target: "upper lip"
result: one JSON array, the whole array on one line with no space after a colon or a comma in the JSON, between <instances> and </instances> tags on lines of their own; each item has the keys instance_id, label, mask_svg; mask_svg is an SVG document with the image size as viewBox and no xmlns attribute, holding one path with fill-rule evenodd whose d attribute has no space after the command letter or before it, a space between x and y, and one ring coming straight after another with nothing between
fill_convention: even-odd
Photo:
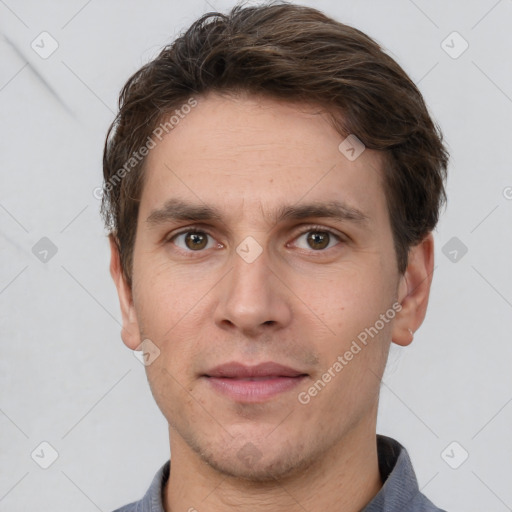
<instances>
[{"instance_id":1,"label":"upper lip","mask_svg":"<svg viewBox=\"0 0 512 512\"><path fill-rule=\"evenodd\" d=\"M274 362L266 362L253 366L249 366L236 362L230 362L215 367L205 373L205 375L209 377L240 378L263 377L295 377L303 375L307 375L303 372Z\"/></svg>"}]
</instances>

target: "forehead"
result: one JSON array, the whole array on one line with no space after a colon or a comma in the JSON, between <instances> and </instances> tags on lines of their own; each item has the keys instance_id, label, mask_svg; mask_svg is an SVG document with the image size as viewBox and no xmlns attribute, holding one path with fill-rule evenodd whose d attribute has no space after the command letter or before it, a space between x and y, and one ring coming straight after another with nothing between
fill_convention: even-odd
<instances>
[{"instance_id":1,"label":"forehead","mask_svg":"<svg viewBox=\"0 0 512 512\"><path fill-rule=\"evenodd\" d=\"M196 99L198 103L148 154L145 166L146 175L139 213L148 216L153 209L163 206L171 198L180 198L191 203L207 205L237 216L246 212L265 216L266 209L276 210L282 207L303 202L319 204L340 201L374 219L385 213L386 206L382 181L382 155L378 152L365 149L357 159L351 161L340 151L339 146L344 139L331 125L326 114L318 106L284 102L273 99L252 96L234 97L210 94Z\"/></svg>"}]
</instances>

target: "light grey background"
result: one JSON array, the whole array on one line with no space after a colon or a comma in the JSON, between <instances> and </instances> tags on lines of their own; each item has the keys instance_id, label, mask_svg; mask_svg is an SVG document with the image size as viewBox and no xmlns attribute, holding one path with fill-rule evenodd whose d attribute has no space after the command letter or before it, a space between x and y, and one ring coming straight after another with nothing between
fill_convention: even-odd
<instances>
[{"instance_id":1,"label":"light grey background","mask_svg":"<svg viewBox=\"0 0 512 512\"><path fill-rule=\"evenodd\" d=\"M234 1L112 1L90 0L56 1L0 0L0 106L1 112L0 263L1 380L0 419L1 440L0 511L108 511L142 496L155 472L168 456L167 427L149 392L143 366L120 341L120 309L108 271L109 252L93 190L101 184L101 157L105 132L114 115L119 90L129 76L204 11L228 9ZM512 374L511 370L512 286L512 177L510 161L512 106L512 0L453 1L401 0L385 1L304 1L370 34L392 54L418 84L434 116L442 128L452 156L448 184L449 203L436 232L436 269L427 319L410 347L393 349L382 388L378 431L398 439L409 450L423 492L448 512L512 511ZM32 41L48 50L52 41L38 37L45 30L58 42L58 49L45 60L31 47ZM48 237L58 249L52 258L31 248L43 237ZM442 249L454 236L469 249L464 256L459 247L455 263L452 246ZM52 456L44 440L58 451L58 459L46 470L39 466ZM452 58L465 44L455 31L470 45L458 58ZM448 466L460 464L466 450L470 457L457 469Z\"/></svg>"}]
</instances>

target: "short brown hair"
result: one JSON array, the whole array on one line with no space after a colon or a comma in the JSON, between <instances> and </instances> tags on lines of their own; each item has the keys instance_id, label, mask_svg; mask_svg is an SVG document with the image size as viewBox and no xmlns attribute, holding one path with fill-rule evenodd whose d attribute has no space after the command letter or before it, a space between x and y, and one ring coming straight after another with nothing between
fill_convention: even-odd
<instances>
[{"instance_id":1,"label":"short brown hair","mask_svg":"<svg viewBox=\"0 0 512 512\"><path fill-rule=\"evenodd\" d=\"M106 225L118 245L124 274L131 286L133 254L139 204L143 185L145 159L138 153L164 117L187 103L191 97L212 91L230 94L242 92L268 96L282 100L314 103L325 108L331 115L334 125L341 135L355 134L367 148L383 151L385 156L384 186L399 272L403 273L407 266L409 248L420 242L437 224L440 207L446 202L445 185L448 156L439 128L431 119L421 93L404 71L377 43L361 31L331 19L316 9L280 1L253 7L237 5L227 14L214 12L205 14L171 44L164 47L157 57L130 77L120 93L118 113L108 132L103 157L104 188L101 211ZM133 171L125 165L136 153L140 157L132 161Z\"/></svg>"}]
</instances>

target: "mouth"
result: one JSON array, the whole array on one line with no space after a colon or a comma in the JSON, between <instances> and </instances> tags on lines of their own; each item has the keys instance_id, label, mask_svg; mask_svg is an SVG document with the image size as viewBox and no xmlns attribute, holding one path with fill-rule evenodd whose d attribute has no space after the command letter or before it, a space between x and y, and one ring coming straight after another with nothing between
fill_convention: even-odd
<instances>
[{"instance_id":1,"label":"mouth","mask_svg":"<svg viewBox=\"0 0 512 512\"><path fill-rule=\"evenodd\" d=\"M206 380L213 390L237 402L254 403L263 402L283 393L291 390L300 384L308 375L302 371L272 362L268 362L253 366L247 366L236 362L232 362L213 368L201 376Z\"/></svg>"}]
</instances>

